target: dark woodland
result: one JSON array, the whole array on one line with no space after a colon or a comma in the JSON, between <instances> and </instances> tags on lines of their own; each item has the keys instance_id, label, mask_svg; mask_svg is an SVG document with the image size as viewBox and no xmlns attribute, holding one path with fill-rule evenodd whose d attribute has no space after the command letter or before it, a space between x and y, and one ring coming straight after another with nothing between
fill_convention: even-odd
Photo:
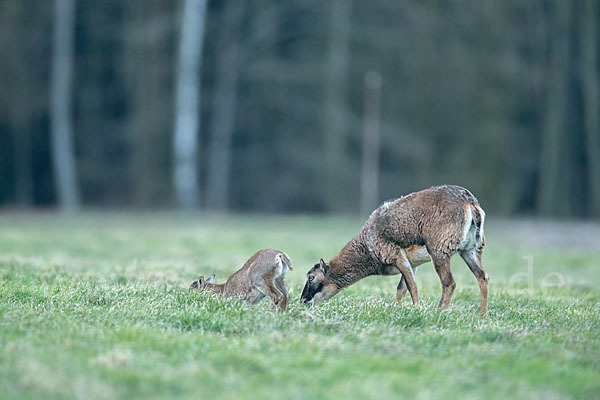
<instances>
[{"instance_id":1,"label":"dark woodland","mask_svg":"<svg viewBox=\"0 0 600 400\"><path fill-rule=\"evenodd\" d=\"M253 0L246 1L142 0L115 1L65 0L46 1L4 0L0 8L0 207L7 209L56 208L71 212L83 209L121 209L154 210L188 208L204 211L280 213L364 213L384 200L440 183L467 186L490 214L585 218L600 218L600 0L461 1ZM173 144L177 117L187 105L199 118L191 146ZM197 79L197 103L178 99L178 83L187 65ZM182 38L186 9L205 6L189 26L191 55L197 53L196 63L187 64ZM180 176L190 195L181 199L174 182L177 163L186 161L194 167Z\"/></svg>"}]
</instances>

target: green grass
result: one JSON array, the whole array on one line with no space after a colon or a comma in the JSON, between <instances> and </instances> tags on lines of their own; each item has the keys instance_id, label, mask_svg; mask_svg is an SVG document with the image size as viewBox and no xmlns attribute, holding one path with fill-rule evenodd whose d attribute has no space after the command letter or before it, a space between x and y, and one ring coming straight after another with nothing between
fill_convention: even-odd
<instances>
[{"instance_id":1,"label":"green grass","mask_svg":"<svg viewBox=\"0 0 600 400\"><path fill-rule=\"evenodd\" d=\"M451 261L458 285L449 310L436 310L440 292L439 280L429 263L421 267L416 278L424 307L415 310L407 299L399 305L394 298L398 277L370 277L347 289L331 301L309 309L298 302L306 271L321 257L329 259L357 232L363 222L355 219L298 217L243 217L95 214L65 219L47 214L0 215L0 398L259 398L263 399L396 398L600 398L600 250L564 245L515 243L510 234L494 228L494 219L489 219L484 264L491 278L489 315L479 318L479 291L475 280L459 257ZM275 313L266 300L251 309L234 301L186 291L196 276L216 273L220 283L256 250L267 246L287 251L296 267L286 278L293 298L286 314ZM528 271L526 256L533 256L531 288L525 276L510 277ZM563 274L564 286L543 288L541 282L559 282L552 272Z\"/></svg>"}]
</instances>

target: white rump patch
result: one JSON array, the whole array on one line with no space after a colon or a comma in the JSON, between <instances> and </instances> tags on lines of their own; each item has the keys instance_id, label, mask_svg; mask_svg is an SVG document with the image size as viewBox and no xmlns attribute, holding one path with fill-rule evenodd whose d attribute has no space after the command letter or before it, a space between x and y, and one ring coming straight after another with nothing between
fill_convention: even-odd
<instances>
[{"instance_id":1,"label":"white rump patch","mask_svg":"<svg viewBox=\"0 0 600 400\"><path fill-rule=\"evenodd\" d=\"M471 207L468 207L465 218L465 220L463 228L463 243L467 241L467 237L472 224L473 219Z\"/></svg>"},{"instance_id":2,"label":"white rump patch","mask_svg":"<svg viewBox=\"0 0 600 400\"><path fill-rule=\"evenodd\" d=\"M277 254L276 257L278 269L278 277L285 275L286 271L287 273L288 266L284 261L282 255L283 254Z\"/></svg>"},{"instance_id":3,"label":"white rump patch","mask_svg":"<svg viewBox=\"0 0 600 400\"><path fill-rule=\"evenodd\" d=\"M475 236L476 228L472 225L473 219L473 210L471 206L466 207L465 219L463 229L462 241L459 249L462 250L469 249L475 247Z\"/></svg>"},{"instance_id":4,"label":"white rump patch","mask_svg":"<svg viewBox=\"0 0 600 400\"><path fill-rule=\"evenodd\" d=\"M289 270L293 270L293 266L291 262L291 259L287 253L283 252L279 253L282 254L290 263L291 264L287 264L283 258L282 256L282 262Z\"/></svg>"},{"instance_id":5,"label":"white rump patch","mask_svg":"<svg viewBox=\"0 0 600 400\"><path fill-rule=\"evenodd\" d=\"M484 237L484 224L486 215L484 211L481 207L478 207L478 211L479 211L481 217L480 236L483 237Z\"/></svg>"}]
</instances>

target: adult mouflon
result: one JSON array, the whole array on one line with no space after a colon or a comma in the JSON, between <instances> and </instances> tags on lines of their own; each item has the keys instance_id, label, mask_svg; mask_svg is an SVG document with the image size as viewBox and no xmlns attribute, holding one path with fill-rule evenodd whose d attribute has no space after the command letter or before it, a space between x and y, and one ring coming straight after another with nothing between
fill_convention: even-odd
<instances>
[{"instance_id":1,"label":"adult mouflon","mask_svg":"<svg viewBox=\"0 0 600 400\"><path fill-rule=\"evenodd\" d=\"M307 274L307 280L300 299L306 303L327 300L362 278L372 275L389 275L402 274L396 293L397 301L402 300L408 290L415 306L419 306L418 292L413 273L419 265L431 261L441 281L443 291L438 307L443 308L449 304L456 285L450 269L450 258L458 252L478 280L481 294L481 315L485 314L487 310L488 276L483 268L481 259L484 246L484 226L485 213L474 196L466 189L458 186L444 185L423 190L384 203L371 214L360 233L355 237L328 264L322 259Z\"/></svg>"},{"instance_id":2,"label":"adult mouflon","mask_svg":"<svg viewBox=\"0 0 600 400\"><path fill-rule=\"evenodd\" d=\"M213 284L214 274L206 279L201 276L191 284L189 290L209 290L228 297L239 299L250 305L256 304L266 296L270 297L273 305L279 308L282 312L286 310L289 299L289 295L284 282L285 273L293 268L291 260L284 252L272 249L262 249L255 253L240 269L230 276L224 284Z\"/></svg>"}]
</instances>

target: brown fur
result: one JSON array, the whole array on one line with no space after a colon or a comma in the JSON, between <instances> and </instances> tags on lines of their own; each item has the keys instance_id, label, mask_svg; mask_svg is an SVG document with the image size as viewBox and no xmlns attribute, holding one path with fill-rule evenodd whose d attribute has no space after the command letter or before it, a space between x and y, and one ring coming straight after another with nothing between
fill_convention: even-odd
<instances>
[{"instance_id":1,"label":"brown fur","mask_svg":"<svg viewBox=\"0 0 600 400\"><path fill-rule=\"evenodd\" d=\"M286 253L271 249L262 249L255 253L240 269L230 276L224 284L213 284L214 275L205 280L202 276L191 284L190 290L210 290L218 294L239 299L250 305L257 303L266 296L270 297L273 305L279 308L282 312L286 310L289 299L289 295L285 286L284 277L287 270L293 268L291 261Z\"/></svg>"},{"instance_id":2,"label":"brown fur","mask_svg":"<svg viewBox=\"0 0 600 400\"><path fill-rule=\"evenodd\" d=\"M423 263L431 260L442 284L442 296L438 307L445 308L449 303L456 285L450 269L450 257L458 251L477 279L480 287L481 297L481 313L485 315L487 308L487 287L488 277L481 264L481 257L484 245L483 226L485 215L476 198L467 190L458 186L445 185L420 191L383 204L371 214L360 233L354 238L328 264L322 260L309 271L302 297L304 302L328 300L344 288L367 276L403 274L397 290L397 300L401 301L408 289L415 306L419 306L418 290L414 278L414 270Z\"/></svg>"}]
</instances>

